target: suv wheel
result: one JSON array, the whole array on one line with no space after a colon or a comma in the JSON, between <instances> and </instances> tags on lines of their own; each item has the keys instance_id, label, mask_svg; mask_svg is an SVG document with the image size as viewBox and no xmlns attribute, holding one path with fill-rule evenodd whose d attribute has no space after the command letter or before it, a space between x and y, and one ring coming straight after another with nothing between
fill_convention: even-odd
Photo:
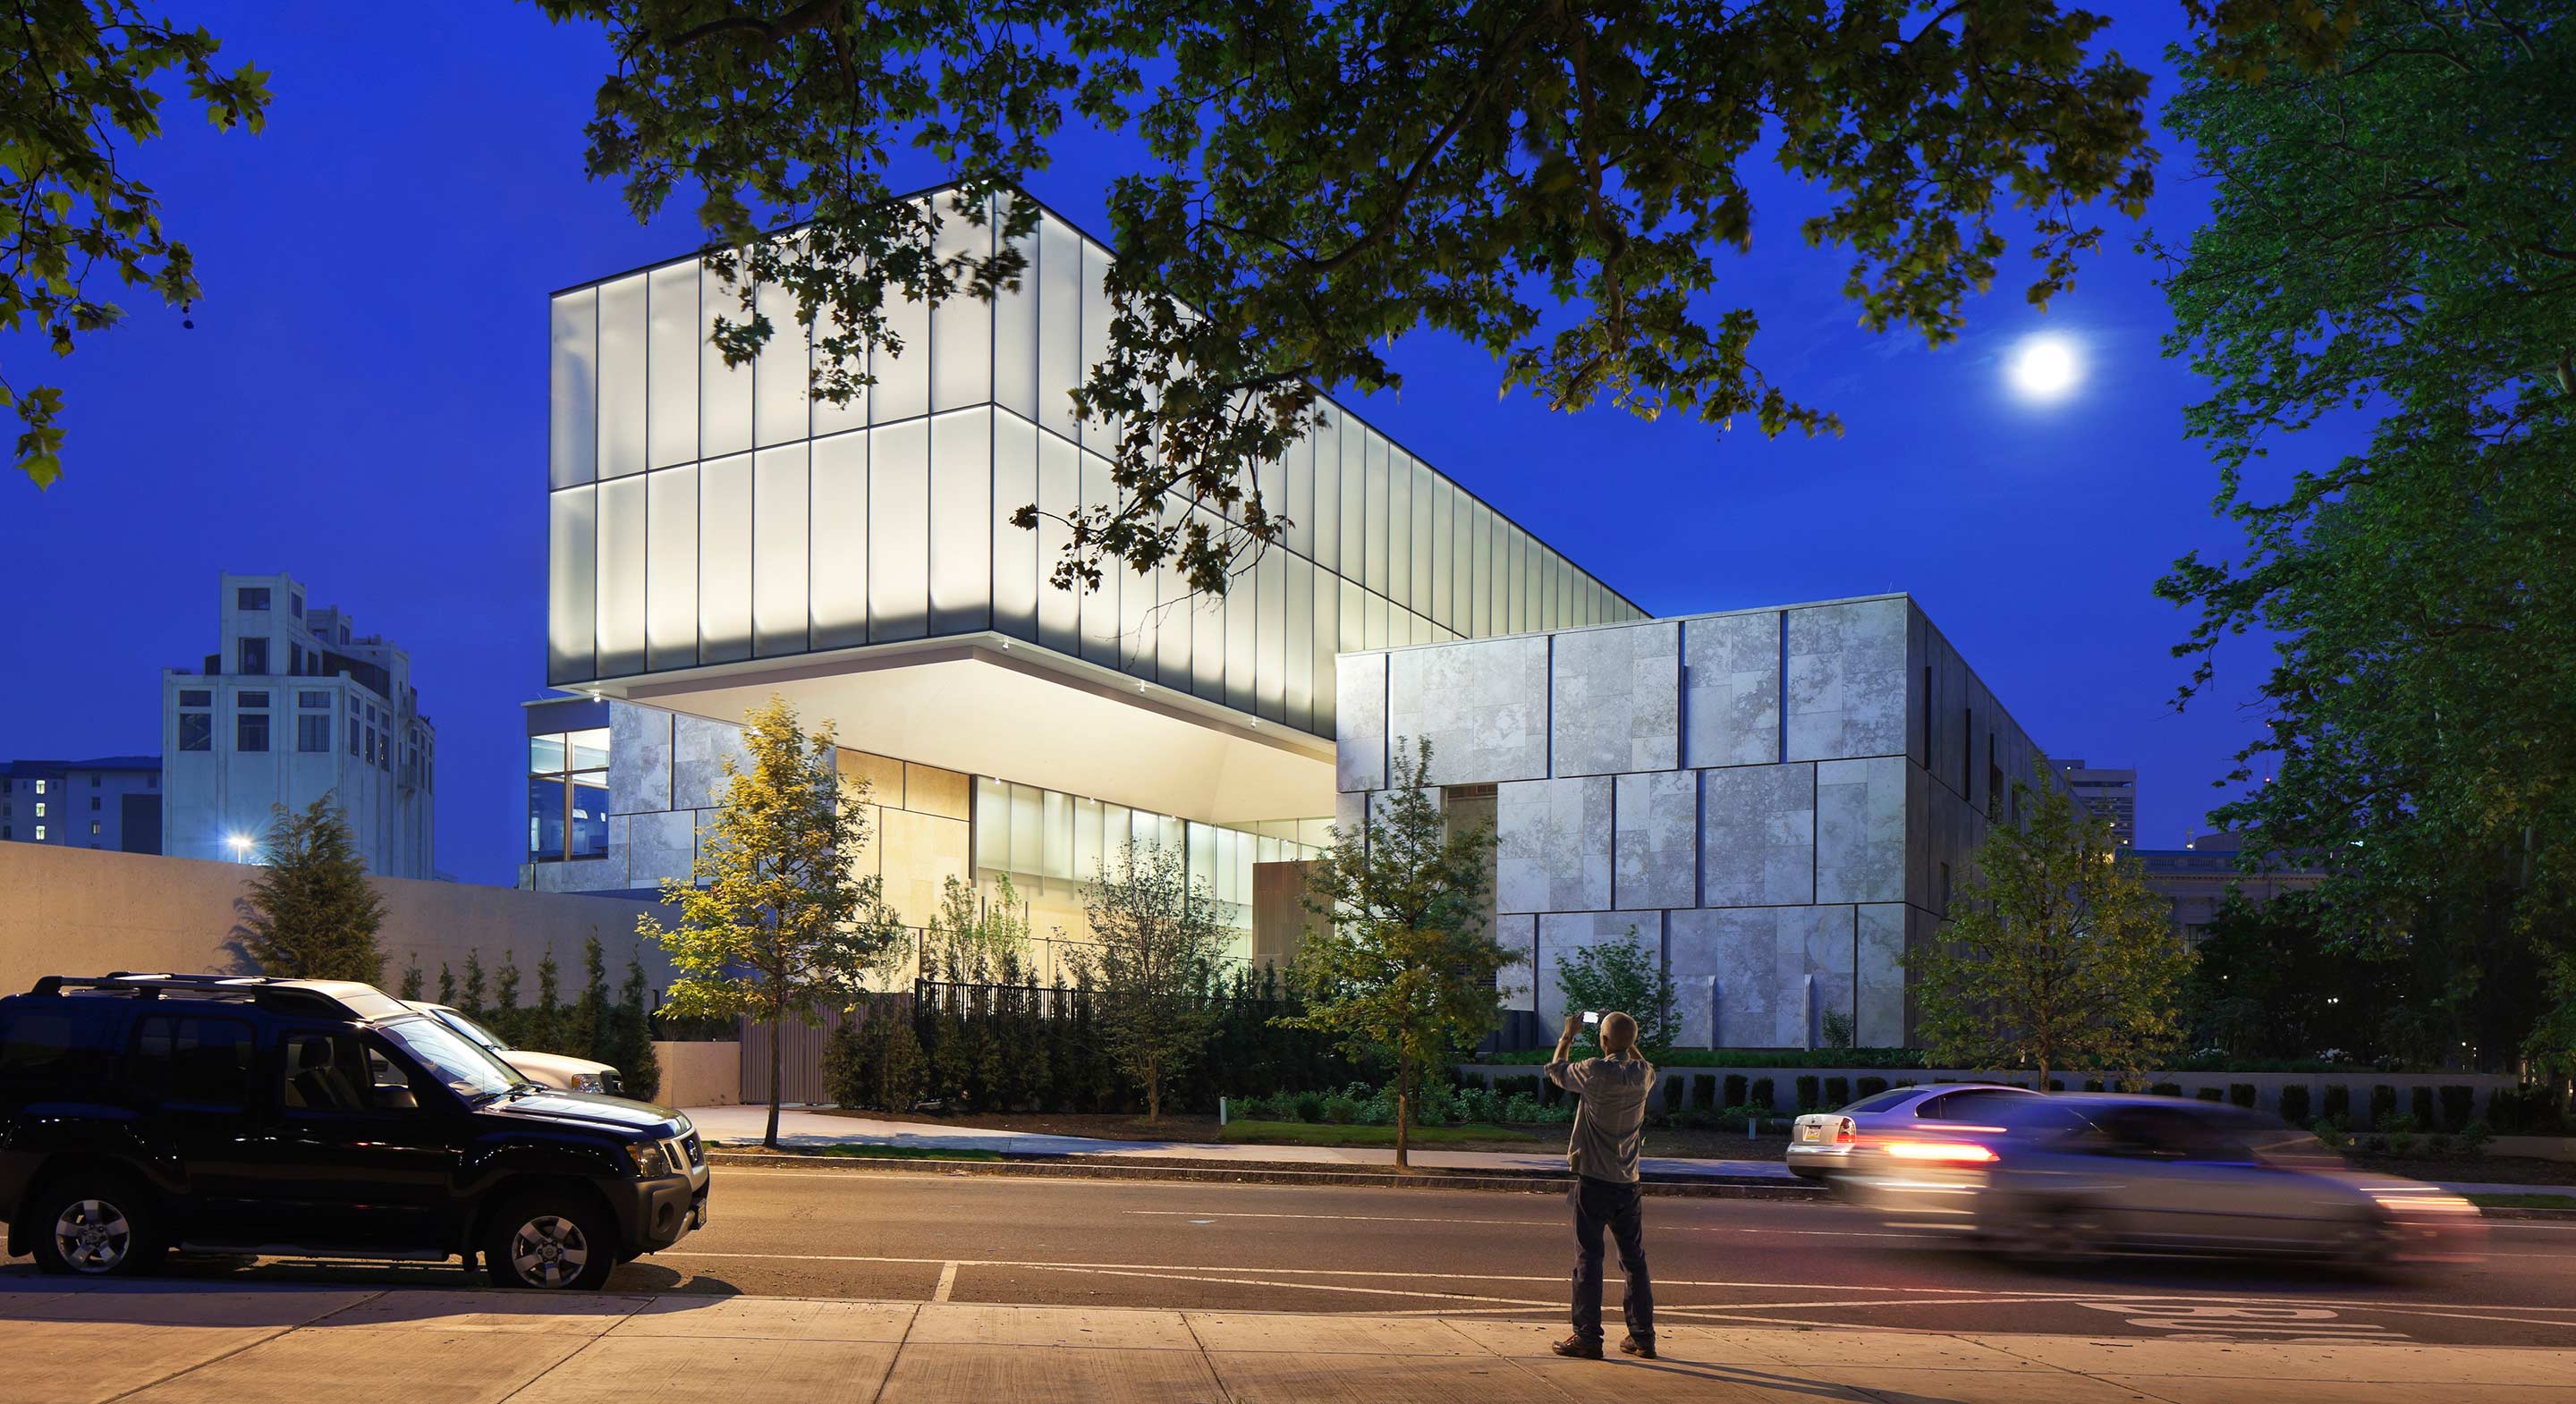
<instances>
[{"instance_id":1,"label":"suv wheel","mask_svg":"<svg viewBox=\"0 0 2576 1404\"><path fill-rule=\"evenodd\" d=\"M490 1222L483 1251L488 1273L496 1285L507 1287L596 1290L603 1285L616 1264L616 1239L607 1215L581 1195L555 1191L524 1194L506 1201Z\"/></svg>"},{"instance_id":2,"label":"suv wheel","mask_svg":"<svg viewBox=\"0 0 2576 1404\"><path fill-rule=\"evenodd\" d=\"M144 1195L130 1182L108 1177L82 1176L64 1180L39 1196L32 1219L34 1259L42 1272L93 1276L125 1275L143 1271L158 1257L160 1247L155 1220Z\"/></svg>"}]
</instances>

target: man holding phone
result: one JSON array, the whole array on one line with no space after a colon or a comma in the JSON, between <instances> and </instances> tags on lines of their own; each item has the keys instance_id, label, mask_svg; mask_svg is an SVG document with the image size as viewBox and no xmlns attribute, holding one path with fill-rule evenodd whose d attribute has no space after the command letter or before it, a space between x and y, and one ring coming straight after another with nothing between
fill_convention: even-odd
<instances>
[{"instance_id":1,"label":"man holding phone","mask_svg":"<svg viewBox=\"0 0 2576 1404\"><path fill-rule=\"evenodd\" d=\"M1626 1280L1623 1308L1627 1333L1619 1349L1645 1359L1656 1359L1651 1283L1643 1247L1638 1161L1644 1114L1656 1071L1637 1051L1638 1024L1628 1013L1569 1014L1545 1075L1580 1100L1567 1154L1577 1180L1567 1199L1573 1210L1578 1253L1573 1279L1572 1335L1551 1348L1561 1356L1602 1359L1604 1332L1601 1319L1605 1228L1616 1241ZM1572 1063L1569 1057L1581 1029L1597 1020L1603 1056Z\"/></svg>"}]
</instances>

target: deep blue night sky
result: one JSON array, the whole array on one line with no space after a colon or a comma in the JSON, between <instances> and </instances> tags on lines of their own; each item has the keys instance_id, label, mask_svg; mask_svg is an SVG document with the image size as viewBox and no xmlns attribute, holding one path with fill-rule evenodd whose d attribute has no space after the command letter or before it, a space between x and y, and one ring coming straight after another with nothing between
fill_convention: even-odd
<instances>
[{"instance_id":1,"label":"deep blue night sky","mask_svg":"<svg viewBox=\"0 0 2576 1404\"><path fill-rule=\"evenodd\" d=\"M194 246L208 295L185 332L175 311L128 296L129 321L58 364L7 344L11 377L54 376L69 395L66 478L41 495L20 476L0 481L0 549L15 600L0 628L0 758L149 751L158 747L158 668L193 665L213 645L216 573L284 570L410 650L421 700L440 730L439 865L468 881L509 883L525 833L518 703L543 692L546 294L554 288L684 251L696 242L685 207L641 228L614 187L584 180L581 130L607 51L595 30L550 28L532 8L494 3L408 7L398 25L338 3L174 4L226 40L226 58L273 70L276 101L264 135L217 137L174 100L170 137L127 158L163 193L170 230ZM2251 723L2226 700L2170 710L2187 665L2166 655L2189 621L2149 593L2155 575L2186 549L2234 544L2209 510L2216 474L2179 423L2198 382L2157 350L2168 320L2132 223L2109 215L2108 247L2043 319L2023 303L2018 259L1950 348L1861 332L1840 292L1842 261L1797 239L1798 191L1757 208L1756 252L1725 264L1719 297L1762 314L1757 361L1795 395L1841 412L1848 432L1814 442L1636 421L1612 409L1556 416L1521 398L1496 403L1494 367L1479 354L1423 337L1398 348L1404 392L1358 406L1372 421L1658 614L1911 590L2027 728L2054 754L2141 766L2141 845L2179 846ZM2001 359L2019 338L2043 326L2082 345L2089 378L2071 397L2036 408L2007 393ZM1101 231L1100 193L1123 147L1074 141L1031 188L1077 221ZM2178 5L2132 2L2106 41L2168 86L2161 51L2182 34ZM2166 160L2148 227L2185 234L2204 208L2174 141L2159 138ZM2265 662L2250 643L2222 656L2222 680L2240 695ZM924 161L896 184L928 184L940 174Z\"/></svg>"}]
</instances>

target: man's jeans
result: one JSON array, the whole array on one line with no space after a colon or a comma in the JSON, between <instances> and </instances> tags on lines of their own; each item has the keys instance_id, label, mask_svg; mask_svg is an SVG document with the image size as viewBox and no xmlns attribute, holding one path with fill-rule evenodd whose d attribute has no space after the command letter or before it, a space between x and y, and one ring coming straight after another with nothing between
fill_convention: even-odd
<instances>
[{"instance_id":1,"label":"man's jeans","mask_svg":"<svg viewBox=\"0 0 2576 1404\"><path fill-rule=\"evenodd\" d=\"M1628 1334L1643 1343L1654 1340L1652 1293L1647 1263L1642 1244L1641 1197L1638 1185L1580 1177L1569 1201L1573 1206L1578 1255L1573 1278L1572 1326L1578 1338L1597 1341L1603 1338L1602 1307L1605 1227L1616 1241L1626 1280L1624 1315Z\"/></svg>"}]
</instances>

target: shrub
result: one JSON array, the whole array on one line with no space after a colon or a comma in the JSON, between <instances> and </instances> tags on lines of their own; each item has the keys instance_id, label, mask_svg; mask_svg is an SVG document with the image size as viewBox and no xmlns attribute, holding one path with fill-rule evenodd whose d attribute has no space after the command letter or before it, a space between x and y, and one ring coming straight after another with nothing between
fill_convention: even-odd
<instances>
[{"instance_id":1,"label":"shrub","mask_svg":"<svg viewBox=\"0 0 2576 1404\"><path fill-rule=\"evenodd\" d=\"M1826 1109L1838 1109L1852 1102L1850 1080L1842 1075L1824 1078L1822 1106Z\"/></svg>"},{"instance_id":2,"label":"shrub","mask_svg":"<svg viewBox=\"0 0 2576 1404\"><path fill-rule=\"evenodd\" d=\"M2464 1152L2479 1153L2493 1137L2493 1133L2485 1120L2473 1119L2466 1123L2458 1135L2459 1145Z\"/></svg>"},{"instance_id":3,"label":"shrub","mask_svg":"<svg viewBox=\"0 0 2576 1404\"><path fill-rule=\"evenodd\" d=\"M2387 1084L2376 1084L2371 1087L2369 1105L2369 1125L2375 1132L2396 1115L2397 1101L2395 1088Z\"/></svg>"},{"instance_id":4,"label":"shrub","mask_svg":"<svg viewBox=\"0 0 2576 1404\"><path fill-rule=\"evenodd\" d=\"M2257 1106L2259 1098L2256 1085L2248 1083L2231 1083L2227 1089L2228 1101L2234 1106L2251 1109Z\"/></svg>"},{"instance_id":5,"label":"shrub","mask_svg":"<svg viewBox=\"0 0 2576 1404\"><path fill-rule=\"evenodd\" d=\"M1875 1076L1863 1076L1857 1080L1856 1090L1858 1097L1864 1099L1883 1093L1889 1089L1889 1083L1887 1079Z\"/></svg>"},{"instance_id":6,"label":"shrub","mask_svg":"<svg viewBox=\"0 0 2576 1404\"><path fill-rule=\"evenodd\" d=\"M1748 1101L1748 1080L1745 1074L1730 1073L1725 1075L1723 1079L1725 1105L1731 1107L1745 1105Z\"/></svg>"},{"instance_id":7,"label":"shrub","mask_svg":"<svg viewBox=\"0 0 2576 1404\"><path fill-rule=\"evenodd\" d=\"M2183 1094L2179 1084L2171 1082L2157 1082L2150 1088L2150 1092L2155 1095L2170 1097L2179 1097Z\"/></svg>"},{"instance_id":8,"label":"shrub","mask_svg":"<svg viewBox=\"0 0 2576 1404\"><path fill-rule=\"evenodd\" d=\"M1700 1112L1713 1112L1716 1106L1718 1079L1715 1074L1701 1073L1692 1078L1692 1107Z\"/></svg>"},{"instance_id":9,"label":"shrub","mask_svg":"<svg viewBox=\"0 0 2576 1404\"><path fill-rule=\"evenodd\" d=\"M2436 1091L2431 1085L2419 1085L2409 1089L2409 1113L2419 1126L2428 1130L2436 1128L2439 1124L2436 1113Z\"/></svg>"},{"instance_id":10,"label":"shrub","mask_svg":"<svg viewBox=\"0 0 2576 1404\"><path fill-rule=\"evenodd\" d=\"M1812 1074L1801 1074L1794 1081L1797 1109L1801 1112L1816 1110L1819 1104L1820 1084L1818 1077Z\"/></svg>"},{"instance_id":11,"label":"shrub","mask_svg":"<svg viewBox=\"0 0 2576 1404\"><path fill-rule=\"evenodd\" d=\"M1322 1094L1310 1091L1298 1094L1294 1098L1293 1110L1296 1120L1310 1124L1323 1122L1325 1113L1325 1099Z\"/></svg>"},{"instance_id":12,"label":"shrub","mask_svg":"<svg viewBox=\"0 0 2576 1404\"><path fill-rule=\"evenodd\" d=\"M1677 1075L1666 1077L1664 1088L1663 1111L1667 1116L1679 1117L1684 1109L1684 1077Z\"/></svg>"},{"instance_id":13,"label":"shrub","mask_svg":"<svg viewBox=\"0 0 2576 1404\"><path fill-rule=\"evenodd\" d=\"M2445 1085L2440 1089L2441 1123L2448 1129L2456 1132L2465 1130L2474 1120L2474 1089L2466 1085Z\"/></svg>"},{"instance_id":14,"label":"shrub","mask_svg":"<svg viewBox=\"0 0 2576 1404\"><path fill-rule=\"evenodd\" d=\"M1745 1104L1761 1108L1766 1113L1775 1108L1773 1080L1767 1077L1754 1079L1751 1083Z\"/></svg>"},{"instance_id":15,"label":"shrub","mask_svg":"<svg viewBox=\"0 0 2576 1404\"><path fill-rule=\"evenodd\" d=\"M2050 1078L2046 1090L2050 1092L2063 1092L2066 1086L2062 1079Z\"/></svg>"},{"instance_id":16,"label":"shrub","mask_svg":"<svg viewBox=\"0 0 2576 1404\"><path fill-rule=\"evenodd\" d=\"M839 1106L854 1109L908 1112L920 1098L926 1068L908 1010L893 996L872 996L860 1017L835 1030L826 1047L823 1063L825 1086Z\"/></svg>"},{"instance_id":17,"label":"shrub","mask_svg":"<svg viewBox=\"0 0 2576 1404\"><path fill-rule=\"evenodd\" d=\"M2203 1086L2194 1089L2194 1095L2197 1099L2213 1103L2223 1101L2222 1089L2214 1086Z\"/></svg>"},{"instance_id":18,"label":"shrub","mask_svg":"<svg viewBox=\"0 0 2576 1404\"><path fill-rule=\"evenodd\" d=\"M2551 1089L2543 1086L2524 1086L2519 1088L2499 1089L2490 1095L2486 1119L2495 1134L2510 1135L2539 1134L2561 1134L2566 1121Z\"/></svg>"},{"instance_id":19,"label":"shrub","mask_svg":"<svg viewBox=\"0 0 2576 1404\"><path fill-rule=\"evenodd\" d=\"M2102 1078L2085 1078L2083 1085L2083 1091L2097 1093L2106 1090Z\"/></svg>"},{"instance_id":20,"label":"shrub","mask_svg":"<svg viewBox=\"0 0 2576 1404\"><path fill-rule=\"evenodd\" d=\"M2320 1110L2323 1117L2335 1121L2339 1124L2348 1124L2350 1116L2350 1088L2342 1084L2329 1084L2323 1088Z\"/></svg>"},{"instance_id":21,"label":"shrub","mask_svg":"<svg viewBox=\"0 0 2576 1404\"><path fill-rule=\"evenodd\" d=\"M2309 1120L2311 1107L2310 1089L2306 1084L2284 1084L2279 1093L2278 1108L2281 1119L2293 1126L2303 1125Z\"/></svg>"},{"instance_id":22,"label":"shrub","mask_svg":"<svg viewBox=\"0 0 2576 1404\"><path fill-rule=\"evenodd\" d=\"M1361 1106L1357 1099L1343 1093L1336 1093L1323 1097L1321 1107L1323 1120L1332 1124L1345 1125L1355 1123L1360 1118Z\"/></svg>"}]
</instances>

